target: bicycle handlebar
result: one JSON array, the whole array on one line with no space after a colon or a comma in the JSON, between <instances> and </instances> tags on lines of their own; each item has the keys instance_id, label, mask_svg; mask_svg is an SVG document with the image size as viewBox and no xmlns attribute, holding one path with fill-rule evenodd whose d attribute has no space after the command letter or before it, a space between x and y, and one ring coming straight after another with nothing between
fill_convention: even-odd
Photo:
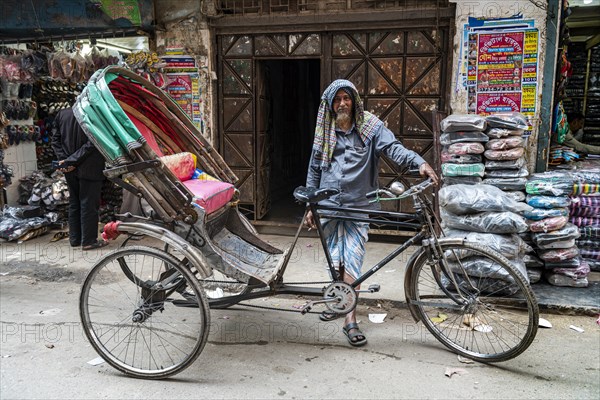
<instances>
[{"instance_id":1,"label":"bicycle handlebar","mask_svg":"<svg viewBox=\"0 0 600 400\"><path fill-rule=\"evenodd\" d=\"M374 191L367 193L366 196L369 199L375 199L372 201L379 201L383 194L386 197L385 200L397 200L405 198L411 196L419 194L428 188L433 185L431 178L429 178L413 186L408 189L403 193L399 195L395 195L386 189L378 189Z\"/></svg>"}]
</instances>

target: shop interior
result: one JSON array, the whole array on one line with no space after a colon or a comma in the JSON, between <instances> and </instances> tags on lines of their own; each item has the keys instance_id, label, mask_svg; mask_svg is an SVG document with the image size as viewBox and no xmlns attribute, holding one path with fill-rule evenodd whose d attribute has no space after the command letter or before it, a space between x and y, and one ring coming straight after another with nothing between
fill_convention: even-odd
<instances>
[{"instance_id":1,"label":"shop interior","mask_svg":"<svg viewBox=\"0 0 600 400\"><path fill-rule=\"evenodd\" d=\"M566 18L565 44L566 50L566 58L570 64L572 71L566 82L565 93L566 97L563 101L564 108L567 115L584 114L585 122L583 129L583 135L577 138L583 143L596 146L600 145L600 11L600 0L569 0L570 8Z\"/></svg>"}]
</instances>

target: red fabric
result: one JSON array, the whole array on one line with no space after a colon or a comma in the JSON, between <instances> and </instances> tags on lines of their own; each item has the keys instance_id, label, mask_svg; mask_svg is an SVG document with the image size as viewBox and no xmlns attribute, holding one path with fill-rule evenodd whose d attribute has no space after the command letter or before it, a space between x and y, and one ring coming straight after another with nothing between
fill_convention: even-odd
<instances>
[{"instance_id":1,"label":"red fabric","mask_svg":"<svg viewBox=\"0 0 600 400\"><path fill-rule=\"evenodd\" d=\"M133 123L137 128L145 139L148 144L156 154L160 157L164 155L160 149L153 132L143 123L138 119L129 113L125 112L128 117Z\"/></svg>"},{"instance_id":2,"label":"red fabric","mask_svg":"<svg viewBox=\"0 0 600 400\"><path fill-rule=\"evenodd\" d=\"M120 234L119 230L118 232L118 227L120 223L120 221L113 221L115 222L110 222L105 225L102 234L102 239L106 241L109 240L113 240L117 238Z\"/></svg>"}]
</instances>

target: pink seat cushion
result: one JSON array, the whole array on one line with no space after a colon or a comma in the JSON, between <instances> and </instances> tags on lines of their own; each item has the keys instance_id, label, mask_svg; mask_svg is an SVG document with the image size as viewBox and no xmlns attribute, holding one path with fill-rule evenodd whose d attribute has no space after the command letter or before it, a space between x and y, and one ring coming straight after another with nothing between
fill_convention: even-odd
<instances>
[{"instance_id":1,"label":"pink seat cushion","mask_svg":"<svg viewBox=\"0 0 600 400\"><path fill-rule=\"evenodd\" d=\"M226 205L232 198L235 190L234 186L230 183L218 181L209 181L195 180L196 179L183 182L183 183L194 195L194 201L203 208L204 208L207 215Z\"/></svg>"}]
</instances>

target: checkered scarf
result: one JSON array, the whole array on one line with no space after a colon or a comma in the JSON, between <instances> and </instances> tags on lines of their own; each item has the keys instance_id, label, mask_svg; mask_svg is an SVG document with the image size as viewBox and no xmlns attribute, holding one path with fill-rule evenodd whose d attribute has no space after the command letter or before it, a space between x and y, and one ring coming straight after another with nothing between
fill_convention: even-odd
<instances>
[{"instance_id":1,"label":"checkered scarf","mask_svg":"<svg viewBox=\"0 0 600 400\"><path fill-rule=\"evenodd\" d=\"M351 95L353 99L355 124L359 135L365 145L369 144L372 137L382 122L379 118L364 109L363 103L353 83L347 80L339 79L331 83L327 89L323 93L318 113L313 146L315 153L313 162L316 162L321 169L327 169L330 165L333 152L334 151L337 139L335 131L335 115L333 111L333 100L337 92L342 88Z\"/></svg>"}]
</instances>

